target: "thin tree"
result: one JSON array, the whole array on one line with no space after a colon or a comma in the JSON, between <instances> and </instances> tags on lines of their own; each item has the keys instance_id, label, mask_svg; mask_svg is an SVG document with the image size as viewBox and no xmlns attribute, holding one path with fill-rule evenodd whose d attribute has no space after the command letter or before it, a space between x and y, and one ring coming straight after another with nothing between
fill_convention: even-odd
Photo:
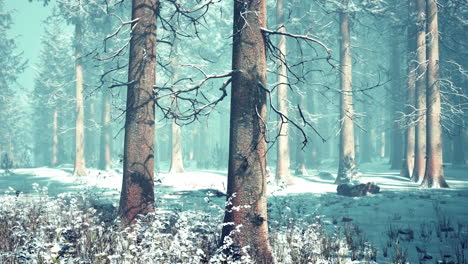
<instances>
[{"instance_id":1,"label":"thin tree","mask_svg":"<svg viewBox=\"0 0 468 264\"><path fill-rule=\"evenodd\" d=\"M391 112L392 110L391 146L391 154L390 161L391 169L401 169L403 157L403 153L402 148L403 147L402 136L400 128L397 122L399 118L398 109L402 107L400 105L401 97L401 92L400 57L400 53L398 33L396 23L391 25L390 41L391 45L390 59L390 71L392 92L391 96L392 106ZM396 2L394 2L394 6L396 6Z\"/></svg>"},{"instance_id":2,"label":"thin tree","mask_svg":"<svg viewBox=\"0 0 468 264\"><path fill-rule=\"evenodd\" d=\"M111 96L109 91L103 89L102 94L102 108L103 106L102 113L101 125L100 154L100 159L99 168L102 170L111 170L111 136L112 132L111 113Z\"/></svg>"},{"instance_id":3,"label":"thin tree","mask_svg":"<svg viewBox=\"0 0 468 264\"><path fill-rule=\"evenodd\" d=\"M275 180L279 183L292 184L292 180L290 172L290 153L289 138L288 123L280 115L278 122L279 130L278 134L277 161L276 175ZM285 64L287 48L286 45L286 35L278 35L277 38L278 55L277 66L277 86L278 92L277 96L278 104L278 110L286 116L288 115L288 84L287 69ZM284 0L277 0L276 9L276 16L278 31L285 32L284 5L283 7Z\"/></svg>"},{"instance_id":4,"label":"thin tree","mask_svg":"<svg viewBox=\"0 0 468 264\"><path fill-rule=\"evenodd\" d=\"M182 150L182 146L181 127L174 118L171 123L171 141L172 145L171 152L171 156L170 173L183 173L184 171ZM172 48L172 52L171 56L172 56L171 62L172 74L172 79L175 83L178 79L178 67L179 67L178 63L177 44L175 39ZM174 110L175 111L177 107L177 98L174 98L172 102ZM174 90L177 91L177 85L174 85Z\"/></svg>"},{"instance_id":5,"label":"thin tree","mask_svg":"<svg viewBox=\"0 0 468 264\"><path fill-rule=\"evenodd\" d=\"M416 40L417 71L416 80L416 104L417 118L415 132L415 156L414 167L411 179L414 182L419 182L423 179L426 165L426 120L425 116L426 108L426 81L427 77L426 72L427 67L426 58L426 32L425 28L426 22L426 5L425 0L417 0L416 2L417 16L416 27L417 25Z\"/></svg>"},{"instance_id":6,"label":"thin tree","mask_svg":"<svg viewBox=\"0 0 468 264\"><path fill-rule=\"evenodd\" d=\"M349 0L342 0L342 4L344 8L340 12L340 86L341 90L340 99L340 119L341 123L340 140L340 146L339 167L337 177L335 183L338 184L350 181L356 172L355 162L354 135L354 126L353 117L354 113L353 109L352 84L352 73L351 48L349 22L349 16L347 8L349 3Z\"/></svg>"},{"instance_id":7,"label":"thin tree","mask_svg":"<svg viewBox=\"0 0 468 264\"><path fill-rule=\"evenodd\" d=\"M123 172L123 179L119 210L119 214L126 224L134 223L138 214L146 214L154 211L154 125L155 105L153 97L153 88L155 84L156 48L156 20L159 0L132 0L132 30L130 43L126 114L124 147Z\"/></svg>"},{"instance_id":8,"label":"thin tree","mask_svg":"<svg viewBox=\"0 0 468 264\"><path fill-rule=\"evenodd\" d=\"M266 60L265 41L261 28L266 28L266 0L252 0L247 2L234 0L233 43L232 67L234 72L232 81L229 158L227 195L228 193L228 202L224 219L225 225L222 232L222 241L227 241L227 236L232 239L231 249L233 254L243 255L242 249L246 249L250 257L257 263L261 264L274 263L269 243L267 215L266 186L267 188L266 155L267 146L265 137L266 133Z\"/></svg>"},{"instance_id":9,"label":"thin tree","mask_svg":"<svg viewBox=\"0 0 468 264\"><path fill-rule=\"evenodd\" d=\"M82 51L82 38L83 34L82 29L82 23L78 17L75 21L75 111L76 115L75 126L75 148L74 171L74 176L86 176L85 146L84 111L84 97L83 74Z\"/></svg>"},{"instance_id":10,"label":"thin tree","mask_svg":"<svg viewBox=\"0 0 468 264\"><path fill-rule=\"evenodd\" d=\"M428 34L427 47L428 69L427 78L427 159L424 177L422 184L424 187L435 188L447 188L449 187L445 180L444 175L442 152L442 139L441 116L441 102L439 78L439 49L438 16L437 0L427 0L427 36Z\"/></svg>"}]
</instances>

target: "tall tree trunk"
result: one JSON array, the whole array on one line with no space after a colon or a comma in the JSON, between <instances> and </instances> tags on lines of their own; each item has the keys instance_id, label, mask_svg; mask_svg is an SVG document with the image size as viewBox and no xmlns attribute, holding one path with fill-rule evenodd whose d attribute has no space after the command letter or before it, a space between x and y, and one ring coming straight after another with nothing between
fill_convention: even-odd
<instances>
[{"instance_id":1,"label":"tall tree trunk","mask_svg":"<svg viewBox=\"0 0 468 264\"><path fill-rule=\"evenodd\" d=\"M230 236L233 242L231 248L232 254L243 255L242 248L247 247L247 252L254 261L259 264L274 263L269 243L268 232L266 190L267 186L266 157L267 144L265 139L266 129L265 125L266 113L266 61L265 43L261 28L266 27L266 0L252 0L247 2L234 0L233 46L233 57L232 67L235 72L232 79L230 142L227 192L230 202L227 206L223 223L233 223L224 226L222 234L223 242ZM233 211L233 206L241 209ZM235 228L240 228L239 233Z\"/></svg>"},{"instance_id":2,"label":"tall tree trunk","mask_svg":"<svg viewBox=\"0 0 468 264\"><path fill-rule=\"evenodd\" d=\"M171 158L170 173L183 173L184 171L182 149L182 142L181 127L177 123L175 119L171 123L171 146L172 144L171 153ZM178 67L177 42L174 38L173 47L172 58L171 62L172 76L173 83L177 82L178 78ZM172 110L176 112L177 106L177 99L173 98ZM177 90L178 88L175 84L173 89Z\"/></svg>"},{"instance_id":3,"label":"tall tree trunk","mask_svg":"<svg viewBox=\"0 0 468 264\"><path fill-rule=\"evenodd\" d=\"M289 138L288 123L282 117L278 117L279 135L277 143L278 143L277 150L277 161L276 176L275 178L278 183L292 184L292 180L290 172L290 153ZM278 104L278 110L285 115L288 116L288 84L287 69L285 64L287 51L286 44L286 37L283 35L277 35L278 57L277 66L278 98L277 96ZM283 4L284 0L277 0L276 9L276 14L277 26L281 32L285 32L284 19L284 9Z\"/></svg>"},{"instance_id":4,"label":"tall tree trunk","mask_svg":"<svg viewBox=\"0 0 468 264\"><path fill-rule=\"evenodd\" d=\"M111 100L109 91L105 90L102 94L102 108L103 106L102 113L101 134L100 159L99 168L102 170L111 170L111 136L112 132L111 117Z\"/></svg>"},{"instance_id":5,"label":"tall tree trunk","mask_svg":"<svg viewBox=\"0 0 468 264\"><path fill-rule=\"evenodd\" d=\"M400 119L400 115L398 113L401 108L401 92L400 58L399 37L397 30L396 25L392 25L392 31L390 36L391 48L391 57L390 59L391 63L390 70L391 68L392 99L392 118L391 149L391 159L390 168L394 170L401 169L402 162L403 158L403 153L402 149L403 145L402 136L397 120Z\"/></svg>"},{"instance_id":6,"label":"tall tree trunk","mask_svg":"<svg viewBox=\"0 0 468 264\"><path fill-rule=\"evenodd\" d=\"M425 0L417 0L416 4L417 12L417 31L416 36L417 58L418 65L417 65L416 88L416 110L418 114L415 131L415 157L414 168L411 180L414 182L419 182L423 179L426 165L426 109L426 84L427 75L426 71L427 67L426 58L426 39L425 41L426 33L425 29L426 21L426 14L425 9L426 5Z\"/></svg>"},{"instance_id":7,"label":"tall tree trunk","mask_svg":"<svg viewBox=\"0 0 468 264\"><path fill-rule=\"evenodd\" d=\"M340 156L338 173L335 183L338 184L351 181L356 172L355 161L354 136L353 110L352 93L352 73L351 48L348 11L342 10L340 13L340 33L341 37L340 42L340 84L341 88L340 113L341 126L340 139ZM348 0L341 0L344 7L348 7Z\"/></svg>"},{"instance_id":8,"label":"tall tree trunk","mask_svg":"<svg viewBox=\"0 0 468 264\"><path fill-rule=\"evenodd\" d=\"M427 26L428 38L427 47L428 63L427 86L427 159L426 168L422 185L431 188L447 188L449 187L445 180L444 175L442 152L442 139L441 116L441 105L439 81L439 54L438 9L436 0L427 0L427 17L428 21Z\"/></svg>"},{"instance_id":9,"label":"tall tree trunk","mask_svg":"<svg viewBox=\"0 0 468 264\"><path fill-rule=\"evenodd\" d=\"M415 40L414 36L416 27L410 22L407 28L407 102L405 106L405 114L409 115L413 112L415 108L416 83L416 66L414 61L415 45ZM410 118L408 123L406 124L405 139L405 150L402 168L400 174L403 177L407 178L411 178L414 169L415 151L415 133L414 118ZM414 1L408 1L409 19L411 22L411 13L414 8Z\"/></svg>"},{"instance_id":10,"label":"tall tree trunk","mask_svg":"<svg viewBox=\"0 0 468 264\"><path fill-rule=\"evenodd\" d=\"M76 99L75 109L76 109L75 137L75 149L74 172L74 176L86 176L85 148L85 144L84 111L84 95L83 76L82 53L82 27L81 22L76 22L75 27L75 75L76 81L75 85Z\"/></svg>"},{"instance_id":11,"label":"tall tree trunk","mask_svg":"<svg viewBox=\"0 0 468 264\"><path fill-rule=\"evenodd\" d=\"M155 106L153 98L153 88L155 84L156 49L156 20L159 0L132 0L132 20L140 19L132 25L132 34L130 42L129 67L125 129L123 170L123 181L120 201L119 214L126 224L134 223L138 214L146 214L154 211L154 142Z\"/></svg>"},{"instance_id":12,"label":"tall tree trunk","mask_svg":"<svg viewBox=\"0 0 468 264\"><path fill-rule=\"evenodd\" d=\"M57 166L58 160L58 149L59 145L58 128L58 112L57 105L54 109L53 113L52 132L52 140L53 146L52 144L52 149L51 166L53 167Z\"/></svg>"}]
</instances>

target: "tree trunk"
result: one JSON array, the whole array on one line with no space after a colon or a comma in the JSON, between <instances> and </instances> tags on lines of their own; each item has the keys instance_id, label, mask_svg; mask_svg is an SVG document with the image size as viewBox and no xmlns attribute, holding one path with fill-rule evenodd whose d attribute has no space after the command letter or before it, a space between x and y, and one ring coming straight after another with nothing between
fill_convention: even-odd
<instances>
[{"instance_id":1,"label":"tree trunk","mask_svg":"<svg viewBox=\"0 0 468 264\"><path fill-rule=\"evenodd\" d=\"M407 71L407 103L405 107L405 114L409 115L413 112L415 108L416 78L416 66L414 62L415 42L414 36L416 27L410 22L408 26L407 33L407 62L408 66ZM402 168L400 174L403 177L411 179L414 168L415 152L415 133L414 118L409 118L407 125L406 123L405 140L405 150ZM411 13L414 7L414 1L408 1L409 19L411 22Z\"/></svg>"},{"instance_id":2,"label":"tree trunk","mask_svg":"<svg viewBox=\"0 0 468 264\"><path fill-rule=\"evenodd\" d=\"M172 120L171 128L172 134L171 132L172 150L170 172L171 173L183 173L184 171L182 152L182 146L181 129L179 125L177 124L175 120Z\"/></svg>"},{"instance_id":3,"label":"tree trunk","mask_svg":"<svg viewBox=\"0 0 468 264\"><path fill-rule=\"evenodd\" d=\"M338 173L335 183L338 184L351 181L356 172L355 161L354 138L354 133L352 92L352 73L351 50L349 22L349 16L346 10L342 10L340 13L340 33L341 37L340 42L340 84L341 88L340 113L341 126L340 139L340 156ZM342 0L343 6L348 7L348 0Z\"/></svg>"},{"instance_id":4,"label":"tree trunk","mask_svg":"<svg viewBox=\"0 0 468 264\"><path fill-rule=\"evenodd\" d=\"M426 165L426 120L425 116L426 108L426 81L427 77L426 72L427 65L426 60L425 19L426 14L425 13L425 0L417 0L416 4L417 8L417 31L416 35L417 59L418 64L417 66L416 89L416 103L417 119L415 131L415 157L414 168L411 180L414 182L419 182L423 179Z\"/></svg>"},{"instance_id":5,"label":"tree trunk","mask_svg":"<svg viewBox=\"0 0 468 264\"><path fill-rule=\"evenodd\" d=\"M442 139L441 116L441 105L439 81L439 48L438 25L438 9L436 0L427 0L427 14L428 24L427 22L428 41L427 45L428 49L427 55L428 55L427 93L427 162L422 186L430 188L447 188L449 187L445 180L444 175L442 152Z\"/></svg>"},{"instance_id":6,"label":"tree trunk","mask_svg":"<svg viewBox=\"0 0 468 264\"><path fill-rule=\"evenodd\" d=\"M289 137L288 124L285 119L278 117L278 134L279 132L277 151L277 162L276 175L275 179L277 183L293 184L290 172L290 154ZM278 98L277 96L278 104L278 110L286 116L288 116L288 84L287 69L285 64L287 51L286 46L286 37L283 35L277 35L278 57L277 66ZM276 11L277 28L282 32L286 32L284 25L284 13L283 0L277 0Z\"/></svg>"},{"instance_id":7,"label":"tree trunk","mask_svg":"<svg viewBox=\"0 0 468 264\"><path fill-rule=\"evenodd\" d=\"M153 98L153 88L155 84L156 49L156 22L159 0L132 0L132 20L140 19L132 25L132 34L130 42L129 67L125 129L123 170L123 181L120 201L119 214L125 223L130 224L136 220L137 215L154 212L154 130L155 106Z\"/></svg>"},{"instance_id":8,"label":"tree trunk","mask_svg":"<svg viewBox=\"0 0 468 264\"><path fill-rule=\"evenodd\" d=\"M102 115L101 136L100 159L99 168L102 170L111 170L111 138L112 134L111 115L111 100L110 96L109 91L105 90L102 94L102 108L103 106Z\"/></svg>"},{"instance_id":9,"label":"tree trunk","mask_svg":"<svg viewBox=\"0 0 468 264\"><path fill-rule=\"evenodd\" d=\"M391 68L392 99L392 119L391 148L391 161L390 168L394 170L401 169L402 162L403 158L403 154L402 147L403 147L402 136L397 120L401 118L398 112L401 107L401 92L400 58L400 53L398 31L397 33L396 25L392 25L392 30L390 38L391 40L391 59L390 57L391 64L390 68Z\"/></svg>"},{"instance_id":10,"label":"tree trunk","mask_svg":"<svg viewBox=\"0 0 468 264\"><path fill-rule=\"evenodd\" d=\"M75 109L76 109L75 137L75 149L74 172L74 176L86 176L85 148L85 144L84 111L84 95L83 76L82 53L82 26L80 22L77 22L75 25L75 74L76 81L75 85L76 99Z\"/></svg>"},{"instance_id":11,"label":"tree trunk","mask_svg":"<svg viewBox=\"0 0 468 264\"><path fill-rule=\"evenodd\" d=\"M176 120L172 120L171 125L171 146L172 144L171 153L171 158L170 173L183 173L184 171L182 150L182 146L181 127L177 124ZM178 69L177 46L175 38L172 47L173 48L171 64L172 72L173 76L172 77L173 83L177 82L178 78ZM173 104L172 110L176 111L177 107L177 103L176 98L173 98ZM174 90L177 90L179 88L174 84Z\"/></svg>"},{"instance_id":12,"label":"tree trunk","mask_svg":"<svg viewBox=\"0 0 468 264\"><path fill-rule=\"evenodd\" d=\"M52 144L52 149L51 166L53 167L57 166L58 160L58 147L59 143L58 130L58 110L56 106L54 109L53 115L52 130L52 140L53 146Z\"/></svg>"},{"instance_id":13,"label":"tree trunk","mask_svg":"<svg viewBox=\"0 0 468 264\"><path fill-rule=\"evenodd\" d=\"M252 0L247 2L234 1L233 45L233 58L232 67L235 72L232 78L230 142L228 177L228 187L227 191L230 203L227 203L224 223L233 223L223 226L222 241L226 241L227 237L232 237L232 243L229 254L243 255L242 249L246 247L247 253L257 264L265 264L274 263L269 243L268 232L266 190L267 185L266 158L267 143L265 139L266 129L265 125L266 113L266 61L265 43L261 28L266 27L266 0ZM233 211L233 206L241 209ZM240 231L235 230L240 227Z\"/></svg>"}]
</instances>

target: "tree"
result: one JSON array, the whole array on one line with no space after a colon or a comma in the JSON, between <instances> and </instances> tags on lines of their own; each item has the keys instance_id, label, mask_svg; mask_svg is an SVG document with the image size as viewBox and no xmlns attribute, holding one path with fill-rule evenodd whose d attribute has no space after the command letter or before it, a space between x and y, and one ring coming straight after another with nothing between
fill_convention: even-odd
<instances>
[{"instance_id":1,"label":"tree","mask_svg":"<svg viewBox=\"0 0 468 264\"><path fill-rule=\"evenodd\" d=\"M132 0L132 28L130 44L127 92L127 99L125 129L123 169L123 179L119 209L119 214L126 224L130 224L134 222L139 214L146 214L154 211L154 125L155 105L153 97L153 88L155 84L156 49L156 22L159 0Z\"/></svg>"},{"instance_id":2,"label":"tree","mask_svg":"<svg viewBox=\"0 0 468 264\"><path fill-rule=\"evenodd\" d=\"M0 154L2 159L6 158L11 165L14 165L14 145L17 137L20 141L24 141L23 134L25 128L20 116L22 109L20 105L21 101L18 99L18 95L13 88L16 84L17 76L24 70L26 63L23 59L21 54L17 50L15 37L9 34L13 21L12 16L10 11L4 9L4 1L0 0L0 64L2 65L0 68L0 141Z\"/></svg>"},{"instance_id":3,"label":"tree","mask_svg":"<svg viewBox=\"0 0 468 264\"><path fill-rule=\"evenodd\" d=\"M414 61L415 47L415 40L414 36L416 27L412 21L411 13L414 8L414 1L408 1L408 15L407 38L407 77L406 81L407 91L407 101L405 107L406 118L408 121L405 125L406 128L405 133L405 149L402 167L400 173L401 176L407 178L412 178L413 168L414 170L415 150L415 133L414 118L412 118L412 113L415 108L416 70L417 68Z\"/></svg>"},{"instance_id":4,"label":"tree","mask_svg":"<svg viewBox=\"0 0 468 264\"><path fill-rule=\"evenodd\" d=\"M397 121L399 118L398 109L401 109L401 91L400 58L400 53L399 42L400 42L398 29L397 28L402 26L394 22L391 24L390 41L391 45L390 50L390 59L389 57L390 65L391 87L392 94L390 98L392 107L391 110L392 115L391 124L391 154L390 161L391 169L401 169L402 162L403 158L403 151L402 149L403 145L401 131ZM396 0L394 3L395 11L398 11L396 7Z\"/></svg>"},{"instance_id":5,"label":"tree","mask_svg":"<svg viewBox=\"0 0 468 264\"><path fill-rule=\"evenodd\" d=\"M42 48L40 54L40 61L38 67L38 71L35 80L34 95L35 113L34 117L35 139L35 154L36 166L41 166L46 165L55 166L59 164L59 149L62 144L63 138L61 131L64 126L64 114L68 109L67 105L69 84L72 80L72 62L70 58L71 44L69 37L65 32L62 26L64 21L59 16L53 15L45 19L45 32L41 39ZM58 11L54 8L54 14Z\"/></svg>"},{"instance_id":6,"label":"tree","mask_svg":"<svg viewBox=\"0 0 468 264\"><path fill-rule=\"evenodd\" d=\"M355 162L354 137L353 109L352 82L351 42L350 41L349 16L347 8L349 3L349 0L341 0L344 8L340 13L340 86L341 90L340 99L340 117L341 125L339 150L340 148L339 167L337 177L335 183L339 184L350 181L356 172Z\"/></svg>"},{"instance_id":7,"label":"tree","mask_svg":"<svg viewBox=\"0 0 468 264\"><path fill-rule=\"evenodd\" d=\"M102 107L103 107L101 123L101 136L100 159L99 168L103 170L111 170L111 139L112 135L111 114L111 96L108 90L102 90Z\"/></svg>"},{"instance_id":8,"label":"tree","mask_svg":"<svg viewBox=\"0 0 468 264\"><path fill-rule=\"evenodd\" d=\"M415 182L419 182L423 179L426 165L426 120L425 116L426 108L426 71L427 67L426 58L426 32L425 28L426 24L426 14L425 9L426 7L425 0L416 0L417 17L416 26L417 26L416 37L416 55L417 59L416 72L416 104L417 118L415 130L415 156L414 167L411 180Z\"/></svg>"},{"instance_id":9,"label":"tree","mask_svg":"<svg viewBox=\"0 0 468 264\"><path fill-rule=\"evenodd\" d=\"M232 68L234 72L232 78L229 159L227 192L228 198L222 234L222 241L226 242L227 237L232 238L231 253L237 255L243 255L242 249L246 249L250 257L257 263L274 263L269 244L267 216L266 189L267 185L266 175L266 152L267 148L265 136L266 132L266 62L265 41L261 28L266 28L266 0L253 0L251 1L234 1L233 49Z\"/></svg>"},{"instance_id":10,"label":"tree","mask_svg":"<svg viewBox=\"0 0 468 264\"><path fill-rule=\"evenodd\" d=\"M171 153L171 158L170 173L183 173L184 171L182 151L182 147L181 128L176 119L171 121L171 140L172 144ZM171 63L172 72L173 72L172 79L175 83L178 79L178 67L179 67L178 63L177 44L175 38L173 44L173 48ZM174 108L177 108L177 98L174 98L173 105ZM177 84L174 85L174 90L177 90Z\"/></svg>"},{"instance_id":11,"label":"tree","mask_svg":"<svg viewBox=\"0 0 468 264\"><path fill-rule=\"evenodd\" d=\"M438 15L437 0L426 0L427 12L427 36L428 34L427 47L428 70L427 77L427 115L427 159L424 177L422 185L431 188L447 188L449 187L444 178L444 173L442 155L442 139L441 116L441 105L439 77L439 48Z\"/></svg>"},{"instance_id":12,"label":"tree","mask_svg":"<svg viewBox=\"0 0 468 264\"><path fill-rule=\"evenodd\" d=\"M278 124L279 128L278 137L276 178L275 178L278 183L282 182L287 184L291 184L292 180L290 172L290 154L289 139L288 124L286 120L283 120L283 116L279 116ZM278 110L286 116L288 115L288 86L287 69L285 64L287 51L286 48L286 36L282 35L278 35L277 38L278 43L277 44L278 50L277 71L278 106ZM277 0L276 9L276 19L278 30L281 32L285 32L284 9L283 4L284 0Z\"/></svg>"}]
</instances>

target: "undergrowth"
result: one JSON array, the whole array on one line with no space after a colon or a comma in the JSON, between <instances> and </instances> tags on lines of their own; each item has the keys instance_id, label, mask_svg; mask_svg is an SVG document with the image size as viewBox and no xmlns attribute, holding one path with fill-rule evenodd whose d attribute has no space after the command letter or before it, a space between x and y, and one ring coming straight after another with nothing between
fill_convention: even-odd
<instances>
[{"instance_id":1,"label":"undergrowth","mask_svg":"<svg viewBox=\"0 0 468 264\"><path fill-rule=\"evenodd\" d=\"M0 197L0 264L19 263L78 263L82 264L127 263L181 263L185 264L198 263L253 263L251 259L247 256L234 260L223 249L229 248L229 239L225 240L225 244L220 246L220 234L223 212L218 215L208 214L201 211L184 211L158 212L142 218L131 228L123 226L116 217L109 221L109 215L116 215L116 207L98 205L88 199L85 193L77 194L64 193L56 197L50 197L47 193L47 189L35 185L33 194L19 194L14 192ZM360 246L353 242L350 246L344 232L326 230L320 222L320 217L309 215L298 217L294 215L283 215L287 221L271 221L270 240L273 255L278 263L350 263ZM237 231L243 232L240 226Z\"/></svg>"}]
</instances>

